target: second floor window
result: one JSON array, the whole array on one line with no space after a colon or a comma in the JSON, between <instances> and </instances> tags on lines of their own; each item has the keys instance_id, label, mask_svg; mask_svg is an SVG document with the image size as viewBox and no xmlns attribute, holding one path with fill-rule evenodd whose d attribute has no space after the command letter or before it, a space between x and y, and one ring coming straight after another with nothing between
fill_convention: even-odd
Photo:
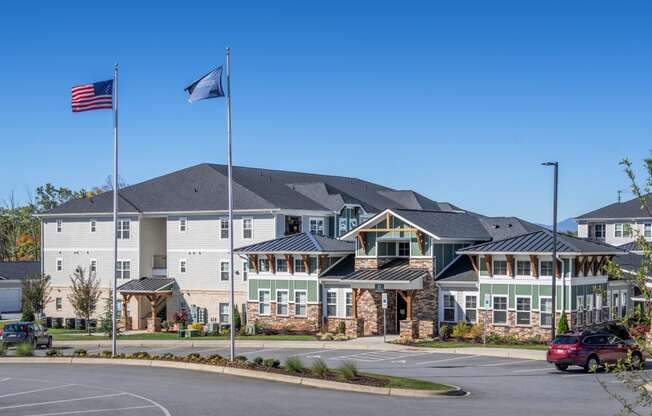
<instances>
[{"instance_id":1,"label":"second floor window","mask_svg":"<svg viewBox=\"0 0 652 416\"><path fill-rule=\"evenodd\" d=\"M223 218L221 219L220 220L220 239L228 239L229 237L229 222L228 218Z\"/></svg>"},{"instance_id":2,"label":"second floor window","mask_svg":"<svg viewBox=\"0 0 652 416\"><path fill-rule=\"evenodd\" d=\"M242 277L243 281L247 281L248 279L249 265L249 261L245 260L244 262L243 260L242 273Z\"/></svg>"},{"instance_id":3,"label":"second floor window","mask_svg":"<svg viewBox=\"0 0 652 416\"><path fill-rule=\"evenodd\" d=\"M285 259L277 258L276 261L276 271L279 272L286 272L288 271L288 267L287 262Z\"/></svg>"},{"instance_id":4,"label":"second floor window","mask_svg":"<svg viewBox=\"0 0 652 416\"><path fill-rule=\"evenodd\" d=\"M91 233L95 233L96 231L97 221L95 220L91 220L90 223L90 231Z\"/></svg>"},{"instance_id":5,"label":"second floor window","mask_svg":"<svg viewBox=\"0 0 652 416\"><path fill-rule=\"evenodd\" d=\"M519 276L530 276L531 274L531 265L530 261L517 261L516 264L517 273L515 273Z\"/></svg>"},{"instance_id":6,"label":"second floor window","mask_svg":"<svg viewBox=\"0 0 652 416\"><path fill-rule=\"evenodd\" d=\"M119 260L118 262L117 260L116 277L119 279L130 279L130 261L123 260Z\"/></svg>"},{"instance_id":7,"label":"second floor window","mask_svg":"<svg viewBox=\"0 0 652 416\"><path fill-rule=\"evenodd\" d=\"M296 258L294 260L294 269L295 273L305 273L306 271L305 264L303 260L304 259Z\"/></svg>"},{"instance_id":8,"label":"second floor window","mask_svg":"<svg viewBox=\"0 0 652 416\"><path fill-rule=\"evenodd\" d=\"M57 311L61 311L62 309L62 299L61 297L57 297L55 301L55 306Z\"/></svg>"},{"instance_id":9,"label":"second floor window","mask_svg":"<svg viewBox=\"0 0 652 416\"><path fill-rule=\"evenodd\" d=\"M117 225L117 238L120 239L127 240L125 239L130 239L130 221L128 220L118 220Z\"/></svg>"},{"instance_id":10,"label":"second floor window","mask_svg":"<svg viewBox=\"0 0 652 416\"><path fill-rule=\"evenodd\" d=\"M56 229L57 233L61 233L62 231L62 220L56 220Z\"/></svg>"},{"instance_id":11,"label":"second floor window","mask_svg":"<svg viewBox=\"0 0 652 416\"><path fill-rule=\"evenodd\" d=\"M589 229L593 231L591 232L589 237L599 239L604 239L606 235L605 228L605 224L601 223L597 223L599 224L592 224L591 228Z\"/></svg>"},{"instance_id":12,"label":"second floor window","mask_svg":"<svg viewBox=\"0 0 652 416\"><path fill-rule=\"evenodd\" d=\"M324 235L324 219L322 218L310 218L309 224L310 228L310 233L317 235Z\"/></svg>"},{"instance_id":13,"label":"second floor window","mask_svg":"<svg viewBox=\"0 0 652 416\"><path fill-rule=\"evenodd\" d=\"M617 237L632 237L632 228L630 224L617 223L615 224L614 225L614 236Z\"/></svg>"},{"instance_id":14,"label":"second floor window","mask_svg":"<svg viewBox=\"0 0 652 416\"><path fill-rule=\"evenodd\" d=\"M61 259L57 259L56 264L56 270L58 271L62 271L63 269L63 260Z\"/></svg>"},{"instance_id":15,"label":"second floor window","mask_svg":"<svg viewBox=\"0 0 652 416\"><path fill-rule=\"evenodd\" d=\"M253 237L253 219L251 218L243 218L242 222L243 226L243 233L242 238L245 239L252 239Z\"/></svg>"},{"instance_id":16,"label":"second floor window","mask_svg":"<svg viewBox=\"0 0 652 416\"><path fill-rule=\"evenodd\" d=\"M187 269L187 261L184 259L183 259L179 261L179 273L186 273Z\"/></svg>"},{"instance_id":17,"label":"second floor window","mask_svg":"<svg viewBox=\"0 0 652 416\"><path fill-rule=\"evenodd\" d=\"M644 237L648 238L652 237L652 224L648 223L645 223L644 226Z\"/></svg>"},{"instance_id":18,"label":"second floor window","mask_svg":"<svg viewBox=\"0 0 652 416\"><path fill-rule=\"evenodd\" d=\"M506 276L507 274L507 261L503 260L495 260L493 264L494 269L493 272L494 275L502 276Z\"/></svg>"},{"instance_id":19,"label":"second floor window","mask_svg":"<svg viewBox=\"0 0 652 416\"><path fill-rule=\"evenodd\" d=\"M220 280L223 281L228 281L230 276L229 262L224 261L220 263Z\"/></svg>"},{"instance_id":20,"label":"second floor window","mask_svg":"<svg viewBox=\"0 0 652 416\"><path fill-rule=\"evenodd\" d=\"M410 253L410 243L408 242L399 242L398 245L398 255L402 257L409 257Z\"/></svg>"},{"instance_id":21,"label":"second floor window","mask_svg":"<svg viewBox=\"0 0 652 416\"><path fill-rule=\"evenodd\" d=\"M553 262L551 261L541 261L540 264L540 276L552 276L553 274Z\"/></svg>"},{"instance_id":22,"label":"second floor window","mask_svg":"<svg viewBox=\"0 0 652 416\"><path fill-rule=\"evenodd\" d=\"M187 219L185 218L180 218L179 221L179 232L184 233L187 231Z\"/></svg>"},{"instance_id":23,"label":"second floor window","mask_svg":"<svg viewBox=\"0 0 652 416\"><path fill-rule=\"evenodd\" d=\"M91 260L89 269L91 273L96 273L97 271L97 260Z\"/></svg>"},{"instance_id":24,"label":"second floor window","mask_svg":"<svg viewBox=\"0 0 652 416\"><path fill-rule=\"evenodd\" d=\"M259 272L269 272L270 267L269 266L269 260L267 259L259 259Z\"/></svg>"}]
</instances>

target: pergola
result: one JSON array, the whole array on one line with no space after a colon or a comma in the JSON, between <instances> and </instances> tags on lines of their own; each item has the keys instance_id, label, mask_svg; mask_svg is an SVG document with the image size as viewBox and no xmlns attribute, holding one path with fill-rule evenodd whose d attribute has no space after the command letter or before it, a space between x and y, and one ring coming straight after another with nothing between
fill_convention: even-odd
<instances>
[{"instance_id":1,"label":"pergola","mask_svg":"<svg viewBox=\"0 0 652 416\"><path fill-rule=\"evenodd\" d=\"M135 298L139 299L146 298L150 304L151 314L148 320L152 320L151 328L148 321L148 331L153 332L160 330L160 328L156 321L156 313L158 306L167 301L167 298L171 297L174 291L177 287L175 279L167 278L155 278L145 277L140 279L130 281L117 288L118 292L122 295L122 313L125 324L125 328L128 329L128 323L127 306L131 299Z\"/></svg>"}]
</instances>

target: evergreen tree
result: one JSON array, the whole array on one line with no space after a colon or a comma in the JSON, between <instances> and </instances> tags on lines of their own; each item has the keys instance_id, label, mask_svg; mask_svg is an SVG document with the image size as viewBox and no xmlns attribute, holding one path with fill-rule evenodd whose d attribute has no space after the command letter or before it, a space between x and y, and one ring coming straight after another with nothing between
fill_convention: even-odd
<instances>
[{"instance_id":1,"label":"evergreen tree","mask_svg":"<svg viewBox=\"0 0 652 416\"><path fill-rule=\"evenodd\" d=\"M559 320L557 327L557 335L560 335L568 331L569 331L569 329L566 314L562 314Z\"/></svg>"},{"instance_id":2,"label":"evergreen tree","mask_svg":"<svg viewBox=\"0 0 652 416\"><path fill-rule=\"evenodd\" d=\"M241 316L237 307L238 306L234 306L233 317L233 330L237 331L240 330L241 326Z\"/></svg>"}]
</instances>

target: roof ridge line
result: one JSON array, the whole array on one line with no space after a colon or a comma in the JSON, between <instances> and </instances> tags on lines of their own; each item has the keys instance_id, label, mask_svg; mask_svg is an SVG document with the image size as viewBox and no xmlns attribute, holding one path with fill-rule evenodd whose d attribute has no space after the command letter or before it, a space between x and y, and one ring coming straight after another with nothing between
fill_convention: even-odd
<instances>
[{"instance_id":1,"label":"roof ridge line","mask_svg":"<svg viewBox=\"0 0 652 416\"><path fill-rule=\"evenodd\" d=\"M313 243L318 248L318 252L322 252L324 248L317 240L314 235L311 234L313 233L308 233L304 232L302 233L307 234L310 239Z\"/></svg>"},{"instance_id":2,"label":"roof ridge line","mask_svg":"<svg viewBox=\"0 0 652 416\"><path fill-rule=\"evenodd\" d=\"M266 202L272 206L275 206L276 208L280 208L273 203L268 200L257 193L248 188L232 178L233 183L237 184L239 186L262 200ZM228 182L228 175L229 174L225 175L217 169L214 167L219 165L215 164L207 163L206 165L209 167L218 174L224 177ZM220 166L224 166L226 165L222 165Z\"/></svg>"}]
</instances>

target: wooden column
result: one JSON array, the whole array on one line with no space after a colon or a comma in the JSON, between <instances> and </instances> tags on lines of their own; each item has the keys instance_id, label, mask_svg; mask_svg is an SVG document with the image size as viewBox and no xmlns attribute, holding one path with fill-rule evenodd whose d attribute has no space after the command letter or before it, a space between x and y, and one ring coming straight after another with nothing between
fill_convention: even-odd
<instances>
[{"instance_id":1,"label":"wooden column","mask_svg":"<svg viewBox=\"0 0 652 416\"><path fill-rule=\"evenodd\" d=\"M156 305L158 300L158 296L156 295L148 295L146 296L149 301L151 309L151 319L155 320L156 318Z\"/></svg>"},{"instance_id":2,"label":"wooden column","mask_svg":"<svg viewBox=\"0 0 652 416\"><path fill-rule=\"evenodd\" d=\"M477 257L474 255L467 255L475 272L478 277L479 275L479 269L478 265L476 261Z\"/></svg>"},{"instance_id":3,"label":"wooden column","mask_svg":"<svg viewBox=\"0 0 652 416\"><path fill-rule=\"evenodd\" d=\"M285 259L288 265L288 271L291 273L289 274L294 274L294 260L292 255L287 255L286 253L285 258Z\"/></svg>"},{"instance_id":4,"label":"wooden column","mask_svg":"<svg viewBox=\"0 0 652 416\"><path fill-rule=\"evenodd\" d=\"M318 268L317 273L318 275L324 271L326 267L326 260L328 256L326 255L319 255L318 258Z\"/></svg>"},{"instance_id":5,"label":"wooden column","mask_svg":"<svg viewBox=\"0 0 652 416\"><path fill-rule=\"evenodd\" d=\"M131 298L131 295L125 294L123 294L122 309L122 313L124 321L125 329L127 325L128 313L128 304Z\"/></svg>"},{"instance_id":6,"label":"wooden column","mask_svg":"<svg viewBox=\"0 0 652 416\"><path fill-rule=\"evenodd\" d=\"M406 292L407 314L407 320L412 322L413 318L413 292L414 291L410 290Z\"/></svg>"},{"instance_id":7,"label":"wooden column","mask_svg":"<svg viewBox=\"0 0 652 416\"><path fill-rule=\"evenodd\" d=\"M561 278L561 270L562 272L563 263L560 259L556 259L557 263L557 269L556 278ZM552 260L555 261L555 259Z\"/></svg>"},{"instance_id":8,"label":"wooden column","mask_svg":"<svg viewBox=\"0 0 652 416\"><path fill-rule=\"evenodd\" d=\"M514 272L514 259L512 255L506 255L507 267L507 272L509 277L514 277L515 273Z\"/></svg>"},{"instance_id":9,"label":"wooden column","mask_svg":"<svg viewBox=\"0 0 652 416\"><path fill-rule=\"evenodd\" d=\"M493 276L492 265L492 256L490 255L485 255L484 257L485 267L487 270L488 276L492 277Z\"/></svg>"},{"instance_id":10,"label":"wooden column","mask_svg":"<svg viewBox=\"0 0 652 416\"><path fill-rule=\"evenodd\" d=\"M353 288L352 291L352 315L353 319L358 319L357 303L359 295L359 289L357 288Z\"/></svg>"},{"instance_id":11,"label":"wooden column","mask_svg":"<svg viewBox=\"0 0 652 416\"><path fill-rule=\"evenodd\" d=\"M584 264L587 258L580 256L576 258L576 264L575 275L577 276L581 276L579 275L585 276L584 271Z\"/></svg>"},{"instance_id":12,"label":"wooden column","mask_svg":"<svg viewBox=\"0 0 652 416\"><path fill-rule=\"evenodd\" d=\"M307 274L310 274L310 256L308 255L302 255L302 257L305 269Z\"/></svg>"},{"instance_id":13,"label":"wooden column","mask_svg":"<svg viewBox=\"0 0 652 416\"><path fill-rule=\"evenodd\" d=\"M366 236L364 232L360 232L357 237L359 245L362 250L365 255L367 251Z\"/></svg>"},{"instance_id":14,"label":"wooden column","mask_svg":"<svg viewBox=\"0 0 652 416\"><path fill-rule=\"evenodd\" d=\"M269 264L270 269L273 274L277 273L276 272L275 256L270 254L268 254L267 257Z\"/></svg>"},{"instance_id":15,"label":"wooden column","mask_svg":"<svg viewBox=\"0 0 652 416\"><path fill-rule=\"evenodd\" d=\"M254 270L257 275L259 272L258 255L251 255L250 257L252 261Z\"/></svg>"},{"instance_id":16,"label":"wooden column","mask_svg":"<svg viewBox=\"0 0 652 416\"><path fill-rule=\"evenodd\" d=\"M420 231L416 231L416 237L418 245L422 255L425 255L425 238L422 232Z\"/></svg>"},{"instance_id":17,"label":"wooden column","mask_svg":"<svg viewBox=\"0 0 652 416\"><path fill-rule=\"evenodd\" d=\"M530 259L532 275L536 278L540 277L539 276L538 264L538 260L537 256L533 255L530 255Z\"/></svg>"}]
</instances>

